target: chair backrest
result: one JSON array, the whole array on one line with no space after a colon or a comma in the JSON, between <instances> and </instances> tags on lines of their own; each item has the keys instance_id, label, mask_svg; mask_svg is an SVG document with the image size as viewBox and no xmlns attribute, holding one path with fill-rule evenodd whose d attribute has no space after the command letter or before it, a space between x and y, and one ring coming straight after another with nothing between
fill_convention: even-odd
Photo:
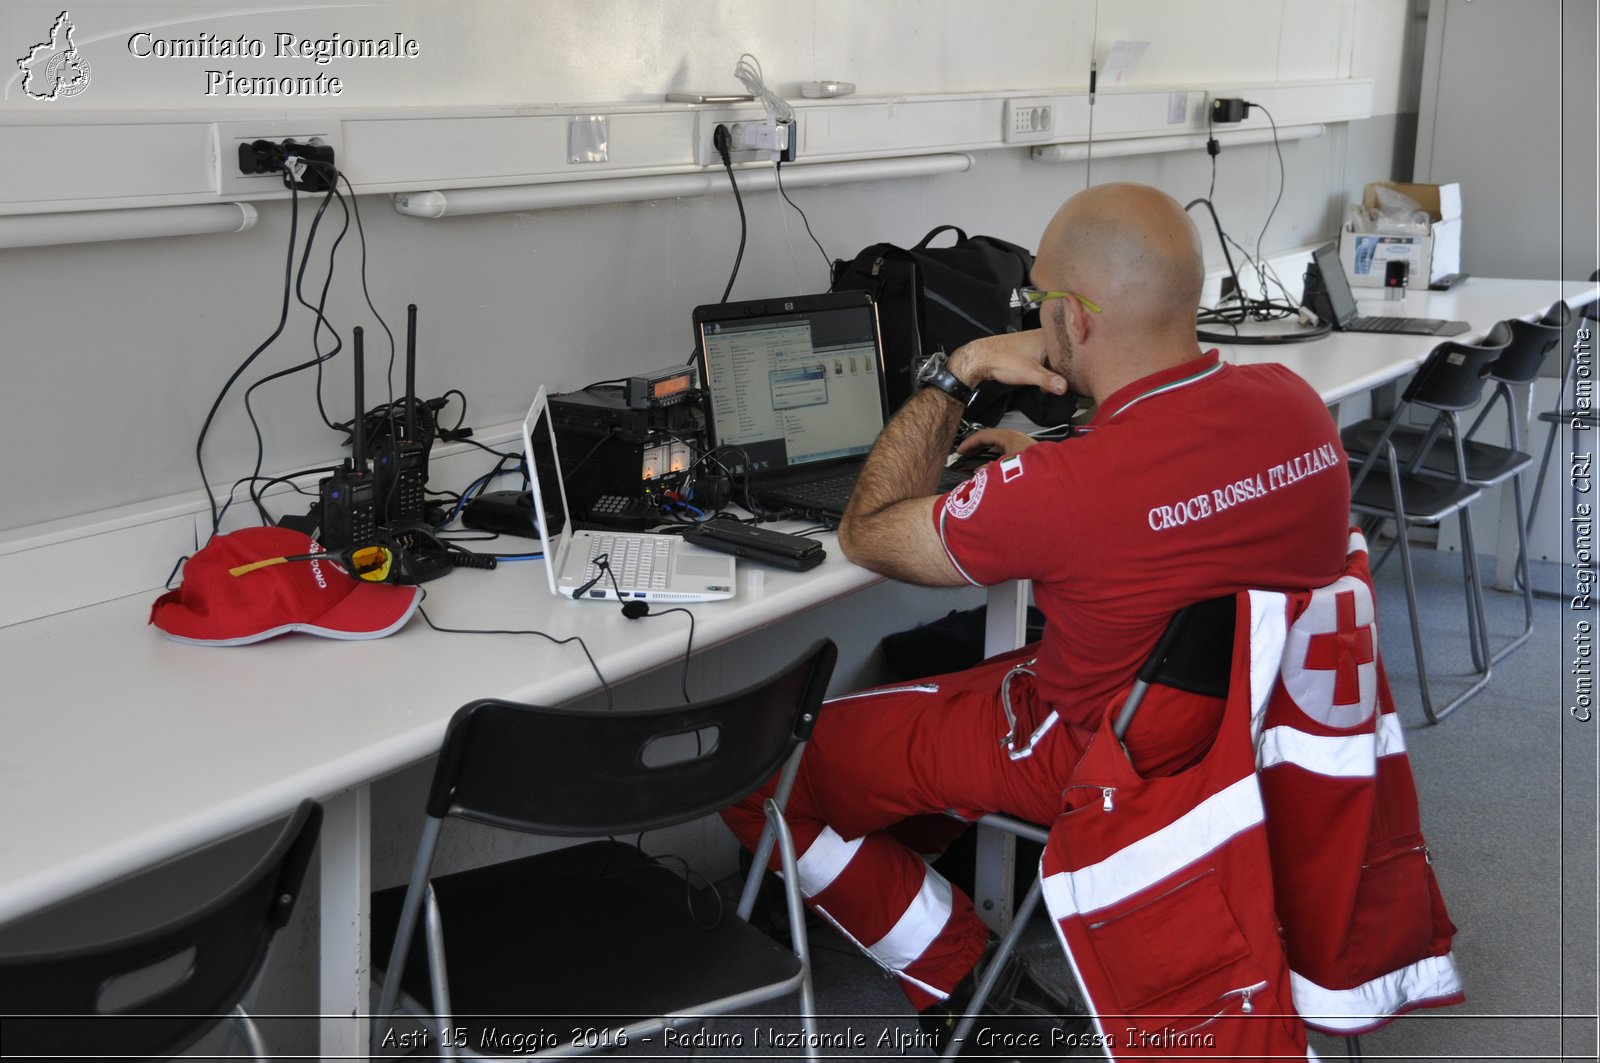
<instances>
[{"instance_id":1,"label":"chair backrest","mask_svg":"<svg viewBox=\"0 0 1600 1063\"><path fill-rule=\"evenodd\" d=\"M1489 375L1491 379L1508 384L1527 384L1536 379L1544 360L1560 341L1563 327L1570 318L1570 312L1558 314L1557 307L1567 311L1565 302L1557 302L1537 323L1514 319L1505 322L1511 334L1510 340L1498 358L1490 366Z\"/></svg>"},{"instance_id":2,"label":"chair backrest","mask_svg":"<svg viewBox=\"0 0 1600 1063\"><path fill-rule=\"evenodd\" d=\"M1496 324L1479 345L1450 341L1442 342L1433 349L1405 389L1402 397L1404 402L1442 411L1461 411L1477 406L1491 366L1511 340L1512 334L1508 324L1503 321Z\"/></svg>"},{"instance_id":3,"label":"chair backrest","mask_svg":"<svg viewBox=\"0 0 1600 1063\"><path fill-rule=\"evenodd\" d=\"M1237 609L1237 597L1231 594L1186 606L1175 614L1152 653L1138 673L1141 680L1211 697L1226 697L1230 683Z\"/></svg>"},{"instance_id":4,"label":"chair backrest","mask_svg":"<svg viewBox=\"0 0 1600 1063\"><path fill-rule=\"evenodd\" d=\"M0 956L0 1011L23 1017L5 1020L4 1051L21 1055L79 1056L112 1059L176 1056L194 1044L236 1006L262 967L273 934L287 923L318 836L323 811L315 801L302 802L263 858L227 890L198 904L191 913L121 939L48 952L26 952Z\"/></svg>"},{"instance_id":5,"label":"chair backrest","mask_svg":"<svg viewBox=\"0 0 1600 1063\"><path fill-rule=\"evenodd\" d=\"M1217 698L1226 698L1230 688L1237 604L1234 594L1189 604L1175 613L1136 675L1135 680L1113 724L1113 732L1120 741L1124 738L1150 686L1160 685Z\"/></svg>"},{"instance_id":6,"label":"chair backrest","mask_svg":"<svg viewBox=\"0 0 1600 1063\"><path fill-rule=\"evenodd\" d=\"M630 833L686 822L717 811L748 795L774 774L792 749L809 736L832 672L837 648L824 638L771 678L733 693L689 705L657 709L597 711L543 707L493 699L472 702L458 710L448 727L427 805L430 817L452 815L513 830L569 837Z\"/></svg>"}]
</instances>

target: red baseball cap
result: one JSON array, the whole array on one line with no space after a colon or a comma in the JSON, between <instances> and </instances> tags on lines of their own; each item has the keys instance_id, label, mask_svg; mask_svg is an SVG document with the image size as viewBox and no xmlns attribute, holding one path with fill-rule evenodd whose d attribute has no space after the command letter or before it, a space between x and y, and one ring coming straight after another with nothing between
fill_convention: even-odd
<instances>
[{"instance_id":1,"label":"red baseball cap","mask_svg":"<svg viewBox=\"0 0 1600 1063\"><path fill-rule=\"evenodd\" d=\"M302 532L280 527L255 527L215 536L184 564L182 585L161 595L153 605L149 621L175 641L206 645L242 645L297 631L335 639L372 639L387 636L404 626L421 601L421 588L364 582L351 577L334 560L298 562L269 566L234 577L231 568L269 558L323 552L321 546Z\"/></svg>"}]
</instances>

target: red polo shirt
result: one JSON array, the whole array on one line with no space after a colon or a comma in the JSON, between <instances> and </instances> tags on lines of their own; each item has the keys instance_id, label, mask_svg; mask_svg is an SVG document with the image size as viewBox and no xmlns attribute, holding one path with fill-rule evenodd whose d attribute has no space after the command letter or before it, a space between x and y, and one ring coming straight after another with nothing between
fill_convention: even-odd
<instances>
[{"instance_id":1,"label":"red polo shirt","mask_svg":"<svg viewBox=\"0 0 1600 1063\"><path fill-rule=\"evenodd\" d=\"M1223 365L1215 352L1137 381L1102 401L1083 435L1057 443L1040 443L1011 458L991 463L934 507L936 525L948 556L965 577L978 586L1029 578L1046 624L1037 667L1040 694L1069 723L1093 727L1110 696L1129 682L1174 612L1186 604L1250 588L1301 590L1329 584L1344 572L1349 516L1349 476L1336 425L1312 387L1281 365Z\"/></svg>"}]
</instances>

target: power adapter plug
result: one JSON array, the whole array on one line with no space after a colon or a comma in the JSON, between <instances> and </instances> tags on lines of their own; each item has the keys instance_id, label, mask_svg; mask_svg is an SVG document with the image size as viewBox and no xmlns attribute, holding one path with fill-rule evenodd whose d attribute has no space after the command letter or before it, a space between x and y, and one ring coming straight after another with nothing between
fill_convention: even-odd
<instances>
[{"instance_id":1,"label":"power adapter plug","mask_svg":"<svg viewBox=\"0 0 1600 1063\"><path fill-rule=\"evenodd\" d=\"M1219 98L1212 101L1211 121L1218 124L1235 123L1242 121L1249 115L1250 103L1240 98Z\"/></svg>"}]
</instances>

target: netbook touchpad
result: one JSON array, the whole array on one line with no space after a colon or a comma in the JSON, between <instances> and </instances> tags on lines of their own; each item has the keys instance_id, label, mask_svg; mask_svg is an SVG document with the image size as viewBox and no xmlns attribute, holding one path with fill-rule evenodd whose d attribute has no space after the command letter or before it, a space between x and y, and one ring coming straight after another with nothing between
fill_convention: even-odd
<instances>
[{"instance_id":1,"label":"netbook touchpad","mask_svg":"<svg viewBox=\"0 0 1600 1063\"><path fill-rule=\"evenodd\" d=\"M684 576L705 577L725 575L728 571L728 558L721 556L683 552L678 554L675 565L677 573Z\"/></svg>"}]
</instances>

